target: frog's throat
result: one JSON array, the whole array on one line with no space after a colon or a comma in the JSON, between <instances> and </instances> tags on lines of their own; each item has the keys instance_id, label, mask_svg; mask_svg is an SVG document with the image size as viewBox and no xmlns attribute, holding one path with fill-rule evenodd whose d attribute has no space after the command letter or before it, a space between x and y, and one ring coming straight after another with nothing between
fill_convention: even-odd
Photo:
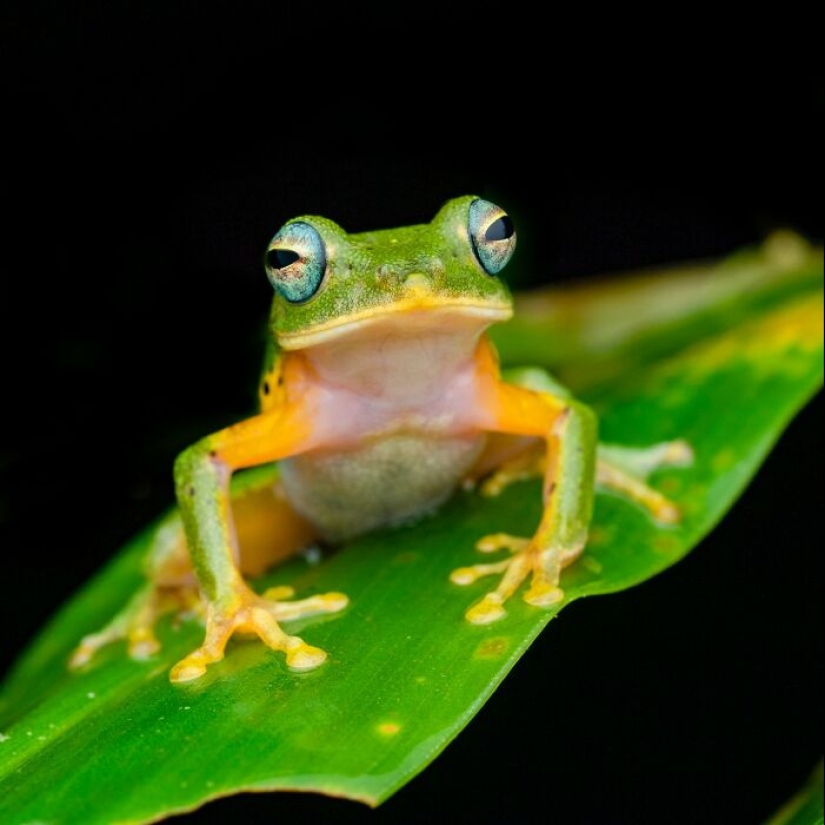
<instances>
[{"instance_id":1,"label":"frog's throat","mask_svg":"<svg viewBox=\"0 0 825 825\"><path fill-rule=\"evenodd\" d=\"M329 342L357 331L363 331L373 324L400 315L425 317L427 326L437 327L448 322L452 318L478 321L479 326L485 327L511 318L513 313L512 305L508 302L487 302L472 298L451 297L440 300L430 299L424 302L417 298L404 299L391 304L373 307L311 326L299 331L278 333L278 341L283 350L299 350Z\"/></svg>"}]
</instances>

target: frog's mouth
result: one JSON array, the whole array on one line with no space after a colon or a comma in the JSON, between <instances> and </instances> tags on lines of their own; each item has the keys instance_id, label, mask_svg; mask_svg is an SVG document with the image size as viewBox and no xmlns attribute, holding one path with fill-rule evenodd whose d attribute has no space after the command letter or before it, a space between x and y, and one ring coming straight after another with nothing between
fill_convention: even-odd
<instances>
[{"instance_id":1,"label":"frog's mouth","mask_svg":"<svg viewBox=\"0 0 825 825\"><path fill-rule=\"evenodd\" d=\"M512 317L513 311L510 302L484 302L477 298L447 297L440 299L429 298L423 302L419 296L410 296L390 304L373 307L318 324L297 332L279 332L278 341L283 350L299 350L326 343L355 334L369 335L373 331L383 335L389 325L397 335L417 335L454 326L472 326L481 330L495 323L505 321Z\"/></svg>"}]
</instances>

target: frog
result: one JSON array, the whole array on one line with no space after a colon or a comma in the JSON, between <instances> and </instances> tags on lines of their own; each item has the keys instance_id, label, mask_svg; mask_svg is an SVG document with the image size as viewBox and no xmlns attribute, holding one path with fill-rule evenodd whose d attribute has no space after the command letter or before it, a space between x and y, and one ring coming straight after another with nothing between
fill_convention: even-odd
<instances>
[{"instance_id":1,"label":"frog","mask_svg":"<svg viewBox=\"0 0 825 825\"><path fill-rule=\"evenodd\" d=\"M597 489L607 488L639 505L662 527L679 522L680 510L646 481L657 467L686 465L693 458L688 443L678 440L637 448L599 444L597 415L543 369L502 370L488 330L513 316L513 297L502 274L516 250L516 223L499 205L472 194L446 202L429 223L349 234L331 219L307 214L285 222L267 245L263 268L273 289L267 349L259 387L259 412L201 439L180 453L173 468L178 508L157 527L146 551L143 583L129 603L103 628L82 638L71 657L70 668L84 667L104 645L125 639L130 657L144 660L161 649L154 629L159 617L170 610L199 615L205 626L203 642L171 668L169 679L176 684L198 679L225 656L227 644L235 634L257 637L297 673L322 666L328 654L281 627L293 619L344 612L349 602L347 594L334 592L298 597L285 585L258 594L249 582L272 566L316 545L335 546L378 529L400 529L440 507L460 488L477 487L482 495L495 496L519 479L541 476L542 512L531 536L496 533L478 538L477 551L505 554L492 563L469 562L449 577L459 587L490 579L490 588L466 609L466 620L479 626L505 619L508 602L517 595L538 611L564 600L561 572L581 555L586 545ZM262 466L276 469L240 490L230 483L236 472Z\"/></svg>"}]
</instances>

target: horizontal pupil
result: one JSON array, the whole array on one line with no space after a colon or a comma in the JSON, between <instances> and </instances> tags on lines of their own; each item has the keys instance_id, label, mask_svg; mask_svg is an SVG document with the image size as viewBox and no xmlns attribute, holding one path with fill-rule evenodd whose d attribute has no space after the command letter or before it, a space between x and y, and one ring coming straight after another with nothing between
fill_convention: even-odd
<instances>
[{"instance_id":1,"label":"horizontal pupil","mask_svg":"<svg viewBox=\"0 0 825 825\"><path fill-rule=\"evenodd\" d=\"M499 218L488 227L485 233L485 240L490 241L499 241L511 238L514 234L514 227L511 219L506 215Z\"/></svg>"},{"instance_id":2,"label":"horizontal pupil","mask_svg":"<svg viewBox=\"0 0 825 825\"><path fill-rule=\"evenodd\" d=\"M269 267L273 269L282 269L294 263L300 259L299 254L292 250L278 249L272 249L267 255L267 262Z\"/></svg>"}]
</instances>

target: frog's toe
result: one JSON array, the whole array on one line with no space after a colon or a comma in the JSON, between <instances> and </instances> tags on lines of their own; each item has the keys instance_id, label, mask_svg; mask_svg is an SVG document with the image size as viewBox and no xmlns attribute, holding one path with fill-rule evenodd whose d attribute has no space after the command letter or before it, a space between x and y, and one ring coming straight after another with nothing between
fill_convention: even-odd
<instances>
[{"instance_id":1,"label":"frog's toe","mask_svg":"<svg viewBox=\"0 0 825 825\"><path fill-rule=\"evenodd\" d=\"M501 574L501 580L497 587L486 594L464 614L466 619L474 624L487 624L502 618L506 613L505 604L519 589L527 578L531 577L530 587L524 595L524 601L535 607L550 607L562 601L565 593L559 586L559 579L562 566L580 553L581 547L540 550L530 540L505 534L493 534L478 541L477 548L483 552L505 549L510 551L510 557L498 562L474 565L457 569L452 572L450 578L455 584L468 585L485 576Z\"/></svg>"},{"instance_id":2,"label":"frog's toe","mask_svg":"<svg viewBox=\"0 0 825 825\"><path fill-rule=\"evenodd\" d=\"M659 505L652 510L652 515L655 521L663 525L676 525L681 521L682 515L681 510L674 504L667 500L663 500Z\"/></svg>"},{"instance_id":3,"label":"frog's toe","mask_svg":"<svg viewBox=\"0 0 825 825\"><path fill-rule=\"evenodd\" d=\"M301 600L281 601L293 594L292 588L278 587L266 591L262 597L266 603L266 607L274 618L279 621L287 621L322 614L340 612L350 603L348 598L344 593L333 592L314 596Z\"/></svg>"},{"instance_id":4,"label":"frog's toe","mask_svg":"<svg viewBox=\"0 0 825 825\"><path fill-rule=\"evenodd\" d=\"M196 655L192 654L179 662L171 669L169 678L172 683L182 683L194 680L204 675L207 669L207 661Z\"/></svg>"},{"instance_id":5,"label":"frog's toe","mask_svg":"<svg viewBox=\"0 0 825 825\"><path fill-rule=\"evenodd\" d=\"M90 662L99 649L119 638L117 635L100 632L85 636L71 654L68 663L68 667L73 670L81 668Z\"/></svg>"},{"instance_id":6,"label":"frog's toe","mask_svg":"<svg viewBox=\"0 0 825 825\"><path fill-rule=\"evenodd\" d=\"M465 612L465 617L468 621L474 624L489 624L503 618L506 614L503 604L504 600L498 593L492 592L487 594L478 602Z\"/></svg>"},{"instance_id":7,"label":"frog's toe","mask_svg":"<svg viewBox=\"0 0 825 825\"><path fill-rule=\"evenodd\" d=\"M279 585L267 589L262 595L263 599L276 602L292 598L295 594L294 588L289 586Z\"/></svg>"},{"instance_id":8,"label":"frog's toe","mask_svg":"<svg viewBox=\"0 0 825 825\"><path fill-rule=\"evenodd\" d=\"M161 645L154 633L152 627L138 627L128 634L128 653L131 658L137 660L144 660L149 658L160 651Z\"/></svg>"},{"instance_id":9,"label":"frog's toe","mask_svg":"<svg viewBox=\"0 0 825 825\"><path fill-rule=\"evenodd\" d=\"M307 644L297 637L292 637L289 647L286 652L286 663L289 668L294 671L306 671L318 667L326 661L327 657L326 652L319 648Z\"/></svg>"},{"instance_id":10,"label":"frog's toe","mask_svg":"<svg viewBox=\"0 0 825 825\"><path fill-rule=\"evenodd\" d=\"M77 669L89 663L100 649L112 643L123 639L127 641L128 656L135 660L144 660L149 658L161 649L161 644L157 639L151 626L144 626L124 627L118 621L98 632L90 634L83 638L71 655L68 663L69 669Z\"/></svg>"},{"instance_id":11,"label":"frog's toe","mask_svg":"<svg viewBox=\"0 0 825 825\"><path fill-rule=\"evenodd\" d=\"M690 443L685 440L680 439L665 443L662 453L662 458L660 466L685 467L691 466L695 459L695 453Z\"/></svg>"},{"instance_id":12,"label":"frog's toe","mask_svg":"<svg viewBox=\"0 0 825 825\"><path fill-rule=\"evenodd\" d=\"M279 622L339 611L348 605L348 598L342 593L327 593L300 600L284 601L277 600L292 595L291 588L280 587L268 590L262 597L242 588L224 603L218 603L210 607L207 617L205 641L202 646L179 662L170 672L170 680L176 683L190 681L204 675L208 666L223 659L226 645L234 633L257 635L270 649L284 653L288 668L294 671L307 671L320 666L327 658L326 652L305 642L299 637L287 634L281 628Z\"/></svg>"},{"instance_id":13,"label":"frog's toe","mask_svg":"<svg viewBox=\"0 0 825 825\"><path fill-rule=\"evenodd\" d=\"M76 669L88 664L100 649L112 643L125 640L129 656L133 659L140 660L147 659L159 651L161 646L154 632L154 626L160 616L169 611L191 604L193 594L185 588L170 589L162 591L152 582L147 582L145 586L138 592L121 612L111 619L109 623L100 630L85 636L71 655L68 663L69 669Z\"/></svg>"},{"instance_id":14,"label":"frog's toe","mask_svg":"<svg viewBox=\"0 0 825 825\"><path fill-rule=\"evenodd\" d=\"M540 607L548 607L558 603L564 599L564 591L559 587L548 582L543 581L541 582L534 582L523 597L525 602L533 606Z\"/></svg>"},{"instance_id":15,"label":"frog's toe","mask_svg":"<svg viewBox=\"0 0 825 825\"><path fill-rule=\"evenodd\" d=\"M525 550L530 543L529 539L515 536L505 533L496 533L484 536L476 542L476 548L479 552L486 553L492 553L504 549L514 553Z\"/></svg>"},{"instance_id":16,"label":"frog's toe","mask_svg":"<svg viewBox=\"0 0 825 825\"><path fill-rule=\"evenodd\" d=\"M450 575L450 579L453 583L464 586L472 584L481 578L492 574L505 572L510 565L510 560L508 559L501 562L489 564L480 564L454 569Z\"/></svg>"}]
</instances>

